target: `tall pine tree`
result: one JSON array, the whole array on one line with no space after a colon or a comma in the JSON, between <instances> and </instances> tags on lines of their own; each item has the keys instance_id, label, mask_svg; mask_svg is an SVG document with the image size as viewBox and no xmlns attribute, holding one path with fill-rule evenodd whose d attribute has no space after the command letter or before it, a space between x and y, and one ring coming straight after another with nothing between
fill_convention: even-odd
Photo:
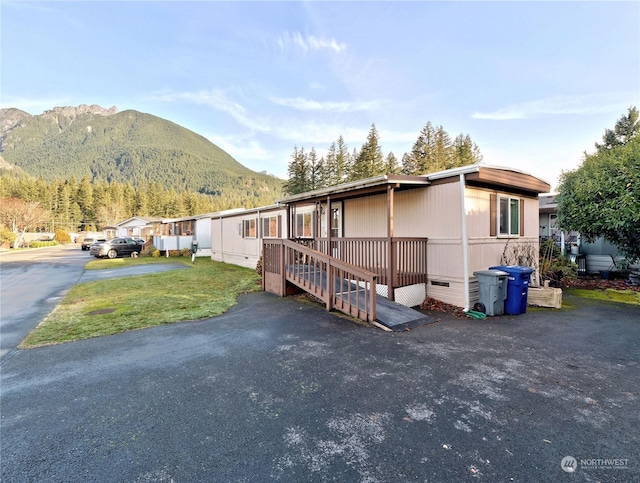
<instances>
[{"instance_id":1,"label":"tall pine tree","mask_svg":"<svg viewBox=\"0 0 640 483\"><path fill-rule=\"evenodd\" d=\"M296 145L291 156L291 160L288 167L288 180L285 184L284 191L289 194L296 194L305 192L310 190L310 169L307 155L304 153L304 148L298 149Z\"/></svg>"},{"instance_id":2,"label":"tall pine tree","mask_svg":"<svg viewBox=\"0 0 640 483\"><path fill-rule=\"evenodd\" d=\"M367 141L363 144L361 149L354 161L351 171L351 180L357 180L377 176L385 173L385 166L384 159L381 148L379 144L379 135L374 123L371 128L367 137Z\"/></svg>"}]
</instances>

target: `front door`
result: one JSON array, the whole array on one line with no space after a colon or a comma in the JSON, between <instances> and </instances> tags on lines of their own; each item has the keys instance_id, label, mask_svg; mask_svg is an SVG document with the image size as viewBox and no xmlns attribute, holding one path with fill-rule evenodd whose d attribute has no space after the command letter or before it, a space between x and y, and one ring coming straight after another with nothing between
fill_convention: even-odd
<instances>
[{"instance_id":1,"label":"front door","mask_svg":"<svg viewBox=\"0 0 640 483\"><path fill-rule=\"evenodd\" d=\"M342 237L342 202L335 202L331 204L331 238L337 238Z\"/></svg>"}]
</instances>

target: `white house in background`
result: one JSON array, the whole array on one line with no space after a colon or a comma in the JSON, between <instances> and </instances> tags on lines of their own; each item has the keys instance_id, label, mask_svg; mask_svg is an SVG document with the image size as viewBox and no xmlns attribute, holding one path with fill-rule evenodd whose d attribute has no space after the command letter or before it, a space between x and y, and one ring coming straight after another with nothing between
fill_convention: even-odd
<instances>
[{"instance_id":1,"label":"white house in background","mask_svg":"<svg viewBox=\"0 0 640 483\"><path fill-rule=\"evenodd\" d=\"M148 240L157 232L161 229L161 218L134 216L116 224L114 236L121 237L140 237Z\"/></svg>"},{"instance_id":2,"label":"white house in background","mask_svg":"<svg viewBox=\"0 0 640 483\"><path fill-rule=\"evenodd\" d=\"M161 228L153 238L153 245L162 252L181 250L185 248L190 249L194 240L198 242L197 256L209 256L214 260L255 269L261 254L263 238L279 238L287 235L286 214L286 207L275 205L249 209L240 208L209 213L196 216L166 219L161 220Z\"/></svg>"},{"instance_id":3,"label":"white house in background","mask_svg":"<svg viewBox=\"0 0 640 483\"><path fill-rule=\"evenodd\" d=\"M200 215L175 218L169 218L160 220L158 230L154 232L153 239L153 245L162 252L171 251L180 251L184 249L191 249L194 241L198 242L197 256L211 256L211 218L213 214L209 213Z\"/></svg>"}]
</instances>

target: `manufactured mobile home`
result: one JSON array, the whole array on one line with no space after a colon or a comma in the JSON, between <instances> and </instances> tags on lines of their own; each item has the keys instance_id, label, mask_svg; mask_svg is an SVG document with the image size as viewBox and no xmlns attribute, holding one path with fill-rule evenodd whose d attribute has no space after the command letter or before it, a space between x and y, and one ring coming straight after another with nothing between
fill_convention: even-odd
<instances>
[{"instance_id":1,"label":"manufactured mobile home","mask_svg":"<svg viewBox=\"0 0 640 483\"><path fill-rule=\"evenodd\" d=\"M478 298L478 283L472 272L499 264L508 244L528 244L536 254L539 244L538 195L550 191L549 183L522 171L487 165L472 165L422 176L387 175L357 181L321 190L293 195L280 200L274 205L259 208L229 210L182 220L162 220L182 233L167 234L153 243L168 242L171 235L187 247L193 237L197 238L202 249L206 245L213 260L255 268L262 257L263 289L282 295L288 293L291 285L308 291L326 301L328 308L337 308L367 320L375 320L376 294L409 307L418 305L428 297L469 309ZM191 223L195 233L184 234L186 223ZM338 298L350 298L353 291L355 300L347 302ZM366 292L361 301L359 290Z\"/></svg>"},{"instance_id":2,"label":"manufactured mobile home","mask_svg":"<svg viewBox=\"0 0 640 483\"><path fill-rule=\"evenodd\" d=\"M211 256L211 225L210 221L212 214L204 214L196 216L166 219L162 219L158 227L154 232L153 241L154 246L162 252L178 251L191 248L194 241L198 242L197 256Z\"/></svg>"},{"instance_id":3,"label":"manufactured mobile home","mask_svg":"<svg viewBox=\"0 0 640 483\"><path fill-rule=\"evenodd\" d=\"M118 223L115 226L115 232L112 236L125 237L129 237L133 236L147 239L156 233L159 232L162 220L157 218L134 216Z\"/></svg>"},{"instance_id":4,"label":"manufactured mobile home","mask_svg":"<svg viewBox=\"0 0 640 483\"><path fill-rule=\"evenodd\" d=\"M262 254L263 240L282 238L288 236L287 211L285 207L278 205L274 205L259 208L231 210L210 214L211 230L211 259L218 261L234 264L255 269Z\"/></svg>"},{"instance_id":5,"label":"manufactured mobile home","mask_svg":"<svg viewBox=\"0 0 640 483\"><path fill-rule=\"evenodd\" d=\"M483 165L472 165L427 175L412 177L399 175L380 176L312 192L295 195L279 200L280 205L286 206L289 232L283 231L283 238L289 238L331 258L320 260L323 268L334 259L359 267L370 274L379 294L408 306L419 305L427 296L468 309L478 299L478 286L472 272L499 264L507 243L531 244L536 250L539 244L538 194L550 191L548 183L527 173L507 168ZM265 265L273 266L266 255L280 257L276 248L265 253ZM308 281L291 278L282 283L293 282L304 288ZM295 254L296 259L310 256L301 252ZM282 286L271 291L284 293ZM281 265L289 263L282 256Z\"/></svg>"}]
</instances>

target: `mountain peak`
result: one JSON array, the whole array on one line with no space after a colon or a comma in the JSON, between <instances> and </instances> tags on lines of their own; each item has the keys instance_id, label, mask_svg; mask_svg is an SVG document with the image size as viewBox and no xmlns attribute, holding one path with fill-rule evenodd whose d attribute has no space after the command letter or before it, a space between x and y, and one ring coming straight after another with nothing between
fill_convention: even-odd
<instances>
[{"instance_id":1,"label":"mountain peak","mask_svg":"<svg viewBox=\"0 0 640 483\"><path fill-rule=\"evenodd\" d=\"M118 109L115 105L110 108L104 108L96 104L90 105L82 104L76 107L70 106L55 107L51 110L44 111L42 115L46 117L49 116L57 116L61 115L67 117L74 118L82 114L88 114L86 113L108 116L113 115L118 113Z\"/></svg>"}]
</instances>

